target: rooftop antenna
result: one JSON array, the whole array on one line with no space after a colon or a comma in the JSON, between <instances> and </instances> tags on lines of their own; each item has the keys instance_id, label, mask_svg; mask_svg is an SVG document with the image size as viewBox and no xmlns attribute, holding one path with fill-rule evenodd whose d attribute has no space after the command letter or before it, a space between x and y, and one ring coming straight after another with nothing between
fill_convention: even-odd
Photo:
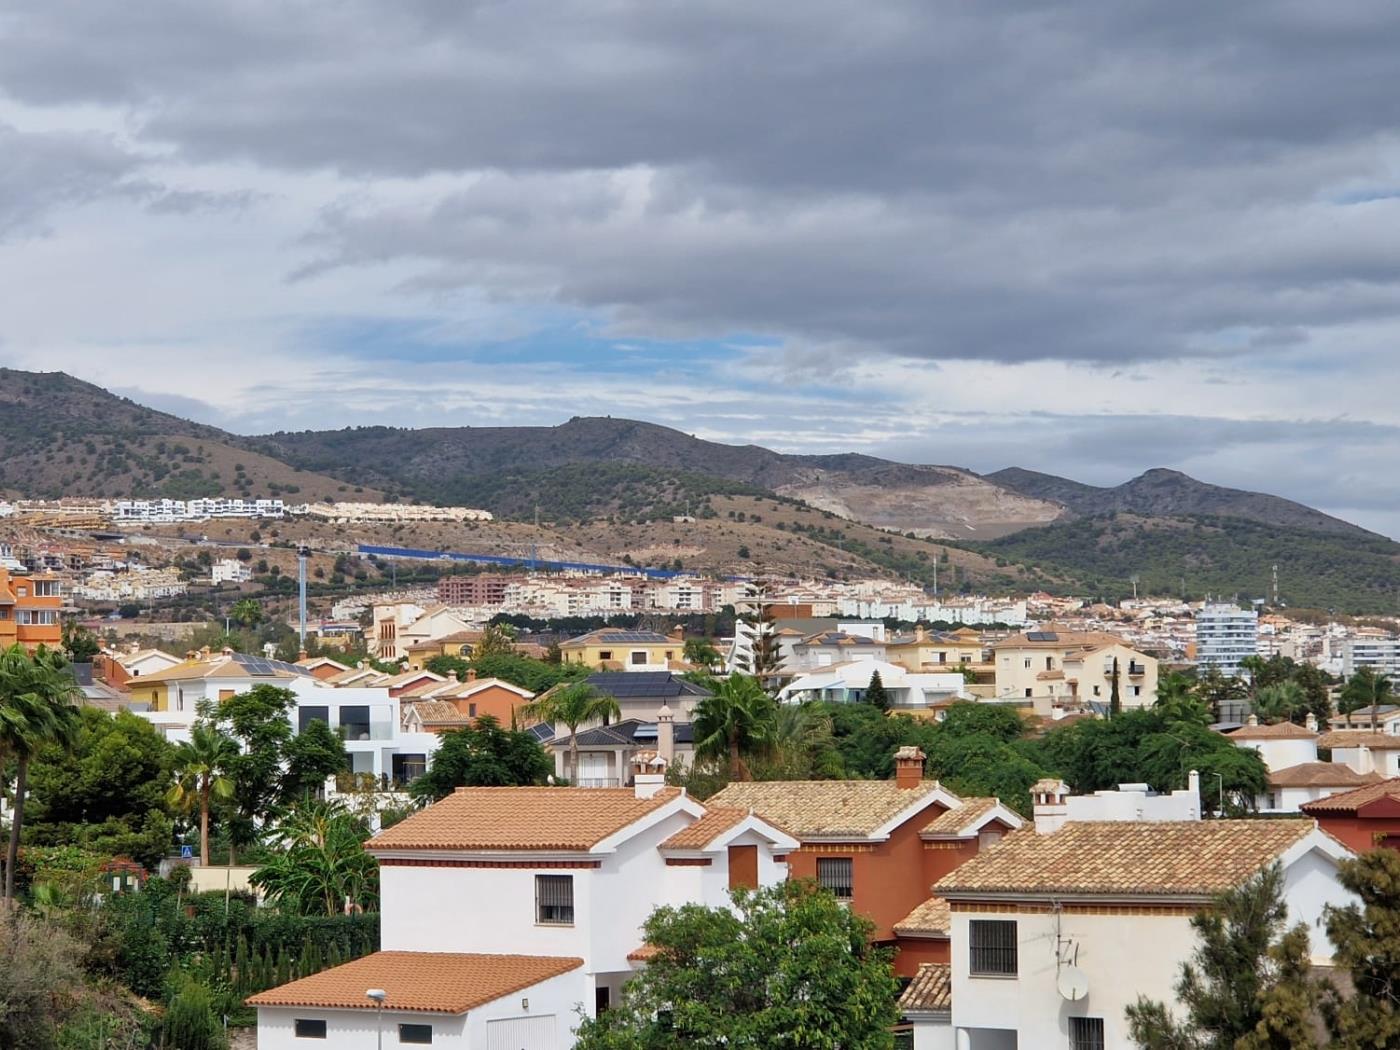
<instances>
[{"instance_id":1,"label":"rooftop antenna","mask_svg":"<svg viewBox=\"0 0 1400 1050\"><path fill-rule=\"evenodd\" d=\"M1130 580L1133 590L1133 598L1136 602L1138 595L1138 591L1139 575L1135 573L1130 576Z\"/></svg>"},{"instance_id":2,"label":"rooftop antenna","mask_svg":"<svg viewBox=\"0 0 1400 1050\"><path fill-rule=\"evenodd\" d=\"M530 549L530 569L533 573L537 567L537 549L539 522L539 505L536 501L534 508L534 525L535 531L532 535Z\"/></svg>"},{"instance_id":3,"label":"rooftop antenna","mask_svg":"<svg viewBox=\"0 0 1400 1050\"><path fill-rule=\"evenodd\" d=\"M1276 608L1280 605L1279 594L1279 587L1278 564L1274 563L1272 566L1272 588L1273 604Z\"/></svg>"}]
</instances>

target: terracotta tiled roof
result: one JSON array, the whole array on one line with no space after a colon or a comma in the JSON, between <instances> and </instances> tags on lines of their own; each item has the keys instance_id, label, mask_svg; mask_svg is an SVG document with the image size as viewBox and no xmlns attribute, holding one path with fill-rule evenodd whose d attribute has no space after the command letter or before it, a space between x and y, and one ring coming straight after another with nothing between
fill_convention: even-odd
<instances>
[{"instance_id":1,"label":"terracotta tiled roof","mask_svg":"<svg viewBox=\"0 0 1400 1050\"><path fill-rule=\"evenodd\" d=\"M1387 779L1380 773L1358 773L1343 763L1319 762L1309 762L1271 772L1267 779L1270 787L1332 787L1345 788L1381 782Z\"/></svg>"},{"instance_id":2,"label":"terracotta tiled roof","mask_svg":"<svg viewBox=\"0 0 1400 1050\"><path fill-rule=\"evenodd\" d=\"M1232 741L1248 740L1291 739L1300 739L1305 740L1318 738L1318 733L1305 727L1288 722L1276 724L1246 725L1228 734Z\"/></svg>"},{"instance_id":3,"label":"terracotta tiled roof","mask_svg":"<svg viewBox=\"0 0 1400 1050\"><path fill-rule=\"evenodd\" d=\"M393 1010L459 1014L580 967L582 959L564 957L382 951L248 998L248 1005L361 1009L374 1009L376 1004L365 996L368 989L380 988L389 993L383 1007Z\"/></svg>"},{"instance_id":4,"label":"terracotta tiled roof","mask_svg":"<svg viewBox=\"0 0 1400 1050\"><path fill-rule=\"evenodd\" d=\"M748 815L748 811L740 808L709 807L705 815L687 827L677 832L661 843L661 848L674 849L702 849L719 836L744 820Z\"/></svg>"},{"instance_id":5,"label":"terracotta tiled roof","mask_svg":"<svg viewBox=\"0 0 1400 1050\"><path fill-rule=\"evenodd\" d=\"M750 809L783 827L796 837L868 836L897 815L923 800L932 806L935 793L947 794L936 781L924 781L916 788L900 789L894 781L773 781L732 783L710 799L714 805Z\"/></svg>"},{"instance_id":6,"label":"terracotta tiled roof","mask_svg":"<svg viewBox=\"0 0 1400 1050\"><path fill-rule=\"evenodd\" d=\"M1311 819L1278 820L1221 820L1186 822L1070 822L1051 834L1039 834L1029 827L1008 835L998 844L976 855L934 885L935 893L948 897L980 893L1122 895L1167 895L1208 896L1240 884L1316 828Z\"/></svg>"},{"instance_id":7,"label":"terracotta tiled roof","mask_svg":"<svg viewBox=\"0 0 1400 1050\"><path fill-rule=\"evenodd\" d=\"M941 937L949 937L951 928L951 918L950 905L946 899L939 897L933 897L921 904L893 926L894 932L900 935L917 935Z\"/></svg>"},{"instance_id":8,"label":"terracotta tiled roof","mask_svg":"<svg viewBox=\"0 0 1400 1050\"><path fill-rule=\"evenodd\" d=\"M1373 750L1400 750L1400 734L1378 733L1367 730L1335 730L1322 734L1317 740L1317 747L1327 749L1367 747Z\"/></svg>"},{"instance_id":9,"label":"terracotta tiled roof","mask_svg":"<svg viewBox=\"0 0 1400 1050\"><path fill-rule=\"evenodd\" d=\"M584 851L676 798L678 789L664 789L650 799L638 799L632 789L602 789L545 787L460 787L451 795L376 835L367 845L372 850L536 850Z\"/></svg>"},{"instance_id":10,"label":"terracotta tiled roof","mask_svg":"<svg viewBox=\"0 0 1400 1050\"><path fill-rule=\"evenodd\" d=\"M1065 677L1063 670L1045 670L1038 672L1036 676L1037 680L1060 680Z\"/></svg>"},{"instance_id":11,"label":"terracotta tiled roof","mask_svg":"<svg viewBox=\"0 0 1400 1050\"><path fill-rule=\"evenodd\" d=\"M925 963L920 965L916 975L900 997L899 1006L902 1011L951 1011L952 999L951 970L950 964L934 963Z\"/></svg>"},{"instance_id":12,"label":"terracotta tiled roof","mask_svg":"<svg viewBox=\"0 0 1400 1050\"><path fill-rule=\"evenodd\" d=\"M389 688L396 688L421 679L437 683L445 683L448 679L426 670L410 670L391 676L379 684Z\"/></svg>"},{"instance_id":13,"label":"terracotta tiled roof","mask_svg":"<svg viewBox=\"0 0 1400 1050\"><path fill-rule=\"evenodd\" d=\"M1309 814L1354 813L1362 806L1381 798L1390 797L1400 798L1400 778L1393 778L1352 790L1331 795L1313 802L1306 803L1301 807L1303 811Z\"/></svg>"},{"instance_id":14,"label":"terracotta tiled roof","mask_svg":"<svg viewBox=\"0 0 1400 1050\"><path fill-rule=\"evenodd\" d=\"M469 717L461 713L453 703L447 701L429 700L415 700L403 705L416 711L424 724L454 723L471 721Z\"/></svg>"},{"instance_id":15,"label":"terracotta tiled roof","mask_svg":"<svg viewBox=\"0 0 1400 1050\"><path fill-rule=\"evenodd\" d=\"M630 951L626 957L628 961L639 962L648 961L656 957L660 951L656 946L648 943L645 943Z\"/></svg>"},{"instance_id":16,"label":"terracotta tiled roof","mask_svg":"<svg viewBox=\"0 0 1400 1050\"><path fill-rule=\"evenodd\" d=\"M922 829L921 835L939 837L955 837L966 831L968 827L982 817L999 804L999 800L994 797L979 797L964 800L962 805L944 812Z\"/></svg>"}]
</instances>

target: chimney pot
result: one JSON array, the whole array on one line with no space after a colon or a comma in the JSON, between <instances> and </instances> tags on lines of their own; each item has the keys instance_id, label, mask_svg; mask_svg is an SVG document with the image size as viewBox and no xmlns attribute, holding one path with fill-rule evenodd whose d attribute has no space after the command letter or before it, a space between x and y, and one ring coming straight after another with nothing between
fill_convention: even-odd
<instances>
[{"instance_id":1,"label":"chimney pot","mask_svg":"<svg viewBox=\"0 0 1400 1050\"><path fill-rule=\"evenodd\" d=\"M469 682L475 682L477 679L477 671L473 668L469 668L466 673L466 680Z\"/></svg>"},{"instance_id":2,"label":"chimney pot","mask_svg":"<svg viewBox=\"0 0 1400 1050\"><path fill-rule=\"evenodd\" d=\"M1252 727L1259 725L1259 720L1256 714L1251 713L1247 719L1247 725Z\"/></svg>"},{"instance_id":3,"label":"chimney pot","mask_svg":"<svg viewBox=\"0 0 1400 1050\"><path fill-rule=\"evenodd\" d=\"M899 789L906 790L918 787L922 783L925 755L917 746L903 746L895 752L896 784Z\"/></svg>"}]
</instances>

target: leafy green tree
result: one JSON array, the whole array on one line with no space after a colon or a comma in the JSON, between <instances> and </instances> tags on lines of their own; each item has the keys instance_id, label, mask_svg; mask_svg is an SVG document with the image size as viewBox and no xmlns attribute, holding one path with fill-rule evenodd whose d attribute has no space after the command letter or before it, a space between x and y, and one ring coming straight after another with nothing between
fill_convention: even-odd
<instances>
[{"instance_id":1,"label":"leafy green tree","mask_svg":"<svg viewBox=\"0 0 1400 1050\"><path fill-rule=\"evenodd\" d=\"M209 836L211 808L216 801L226 801L234 797L234 780L227 773L239 759L237 743L212 724L201 719L192 726L190 740L179 742L173 764L176 774L175 782L167 792L167 801L172 805L187 812L197 808L200 825L200 862L204 867L210 864Z\"/></svg>"},{"instance_id":2,"label":"leafy green tree","mask_svg":"<svg viewBox=\"0 0 1400 1050\"><path fill-rule=\"evenodd\" d=\"M595 1019L585 1019L578 1031L577 1050L669 1050L681 1046L707 1050L884 1050L892 1048L898 986L885 951L870 945L871 924L808 881L789 881L761 891L734 890L732 908L694 905L658 909L644 925L643 941L657 949L646 967L625 986L621 1003Z\"/></svg>"},{"instance_id":3,"label":"leafy green tree","mask_svg":"<svg viewBox=\"0 0 1400 1050\"><path fill-rule=\"evenodd\" d=\"M700 668L713 669L720 665L722 661L720 653L708 638L690 638L685 641L683 648L683 656L686 661Z\"/></svg>"},{"instance_id":4,"label":"leafy green tree","mask_svg":"<svg viewBox=\"0 0 1400 1050\"><path fill-rule=\"evenodd\" d=\"M1385 676L1378 674L1370 667L1362 667L1343 685L1338 698L1338 709L1345 714L1350 714L1365 706L1370 709L1371 724L1373 728L1377 727L1378 707L1391 703L1393 696L1390 680Z\"/></svg>"},{"instance_id":5,"label":"leafy green tree","mask_svg":"<svg viewBox=\"0 0 1400 1050\"><path fill-rule=\"evenodd\" d=\"M871 673L871 677L864 694L864 702L873 706L882 711L887 711L890 706L890 700L877 669Z\"/></svg>"},{"instance_id":6,"label":"leafy green tree","mask_svg":"<svg viewBox=\"0 0 1400 1050\"><path fill-rule=\"evenodd\" d=\"M723 759L727 761L731 780L750 779L750 774L744 759L745 755L762 754L773 745L777 704L763 689L757 678L735 673L718 684L713 694L696 703L692 717L696 757L702 759Z\"/></svg>"},{"instance_id":7,"label":"leafy green tree","mask_svg":"<svg viewBox=\"0 0 1400 1050\"><path fill-rule=\"evenodd\" d=\"M181 981L170 1002L161 1023L160 1050L224 1050L228 1045L221 1020L215 1013L213 996L208 988L191 978L187 977Z\"/></svg>"},{"instance_id":8,"label":"leafy green tree","mask_svg":"<svg viewBox=\"0 0 1400 1050\"><path fill-rule=\"evenodd\" d=\"M62 647L68 660L74 663L91 663L101 650L101 643L94 633L73 620L65 620L62 629Z\"/></svg>"},{"instance_id":9,"label":"leafy green tree","mask_svg":"<svg viewBox=\"0 0 1400 1050\"><path fill-rule=\"evenodd\" d=\"M123 710L112 716L96 708L79 709L78 727L70 748L51 743L36 753L30 769L31 796L26 809L24 842L45 846L75 844L105 855L123 854L151 867L168 851L174 829L166 808L165 791L171 778L176 750L148 720Z\"/></svg>"},{"instance_id":10,"label":"leafy green tree","mask_svg":"<svg viewBox=\"0 0 1400 1050\"><path fill-rule=\"evenodd\" d=\"M289 714L295 703L295 693L264 683L203 710L200 716L210 718L219 729L237 742L239 750L226 762L226 774L234 783L227 823L231 848L231 863L237 850L256 841L258 825L276 813L281 797L285 749L293 734Z\"/></svg>"},{"instance_id":11,"label":"leafy green tree","mask_svg":"<svg viewBox=\"0 0 1400 1050\"><path fill-rule=\"evenodd\" d=\"M576 783L578 778L578 756L577 737L578 727L587 722L621 717L616 698L599 692L583 681L554 688L521 708L521 714L528 718L551 724L563 724L569 730L568 755L568 774L570 781Z\"/></svg>"},{"instance_id":12,"label":"leafy green tree","mask_svg":"<svg viewBox=\"0 0 1400 1050\"><path fill-rule=\"evenodd\" d=\"M472 646L472 658L478 660L498 656L515 654L515 638L512 630L508 624L490 624L484 629L481 638Z\"/></svg>"},{"instance_id":13,"label":"leafy green tree","mask_svg":"<svg viewBox=\"0 0 1400 1050\"><path fill-rule=\"evenodd\" d=\"M460 786L517 786L543 784L553 771L553 762L540 744L527 732L503 728L495 718L483 714L473 724L443 734L428 771L409 787L413 795L421 801L433 801L445 797Z\"/></svg>"},{"instance_id":14,"label":"leafy green tree","mask_svg":"<svg viewBox=\"0 0 1400 1050\"><path fill-rule=\"evenodd\" d=\"M348 761L342 741L323 719L312 719L305 728L288 740L284 746L286 768L281 787L281 798L285 804L319 795L328 777L344 772L348 769Z\"/></svg>"},{"instance_id":15,"label":"leafy green tree","mask_svg":"<svg viewBox=\"0 0 1400 1050\"><path fill-rule=\"evenodd\" d=\"M1360 903L1326 910L1327 934L1335 950L1334 965L1348 976L1354 992L1344 995L1333 985L1324 992L1323 1011L1335 1050L1359 1050L1400 1045L1400 853L1384 847L1341 862L1338 875L1343 886L1358 898Z\"/></svg>"},{"instance_id":16,"label":"leafy green tree","mask_svg":"<svg viewBox=\"0 0 1400 1050\"><path fill-rule=\"evenodd\" d=\"M369 825L337 803L307 801L292 808L270 837L278 850L249 878L252 884L266 893L268 900L290 914L334 916L341 913L348 903L370 912L378 909L378 864L362 845L370 833Z\"/></svg>"},{"instance_id":17,"label":"leafy green tree","mask_svg":"<svg viewBox=\"0 0 1400 1050\"><path fill-rule=\"evenodd\" d=\"M81 692L66 667L62 655L41 646L32 656L18 643L0 653L0 756L14 760L17 771L13 795L14 803L5 868L4 900L13 901L19 845L22 833L30 767L35 755L47 745L69 746L78 732L78 702Z\"/></svg>"},{"instance_id":18,"label":"leafy green tree","mask_svg":"<svg viewBox=\"0 0 1400 1050\"><path fill-rule=\"evenodd\" d=\"M1248 694L1248 689L1244 681L1237 677L1224 675L1217 667L1211 667L1198 678L1196 693L1209 707L1213 721L1220 721L1223 706L1228 703L1245 699Z\"/></svg>"},{"instance_id":19,"label":"leafy green tree","mask_svg":"<svg viewBox=\"0 0 1400 1050\"><path fill-rule=\"evenodd\" d=\"M1317 1046L1309 1033L1319 994L1310 977L1307 929L1304 925L1285 932L1287 914L1281 865L1274 864L1239 886L1218 896L1214 907L1200 912L1190 922L1200 941L1191 961L1185 963L1175 988L1184 1017L1177 1020L1163 1003L1141 999L1127 1009L1130 1035L1145 1050L1270 1050L1291 1047L1301 1050Z\"/></svg>"}]
</instances>

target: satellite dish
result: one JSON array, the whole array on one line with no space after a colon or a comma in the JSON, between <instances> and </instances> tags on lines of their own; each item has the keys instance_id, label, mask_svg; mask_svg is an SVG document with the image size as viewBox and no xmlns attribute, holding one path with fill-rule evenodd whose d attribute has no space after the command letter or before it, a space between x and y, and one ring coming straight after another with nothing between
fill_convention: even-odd
<instances>
[{"instance_id":1,"label":"satellite dish","mask_svg":"<svg viewBox=\"0 0 1400 1050\"><path fill-rule=\"evenodd\" d=\"M1056 982L1059 993L1063 999L1072 1002L1079 1001L1087 996L1089 989L1089 983L1087 975L1079 967L1068 965L1060 969Z\"/></svg>"}]
</instances>

